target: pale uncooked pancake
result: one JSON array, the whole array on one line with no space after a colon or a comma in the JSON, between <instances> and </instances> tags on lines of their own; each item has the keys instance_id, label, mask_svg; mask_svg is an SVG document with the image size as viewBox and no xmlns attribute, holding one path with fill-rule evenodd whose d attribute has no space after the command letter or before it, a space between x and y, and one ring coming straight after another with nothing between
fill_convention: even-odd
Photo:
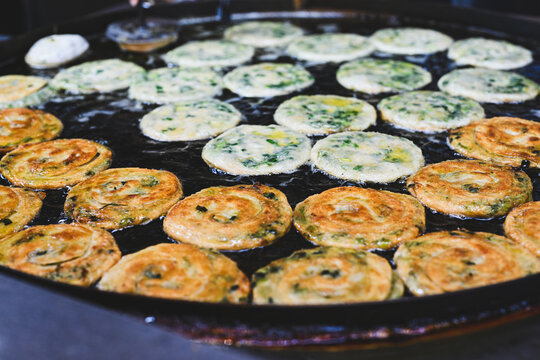
<instances>
[{"instance_id":1,"label":"pale uncooked pancake","mask_svg":"<svg viewBox=\"0 0 540 360\"><path fill-rule=\"evenodd\" d=\"M274 114L274 119L278 124L309 135L323 135L338 132L356 130L363 130L374 124L377 116L374 107L365 101L353 98L330 95L308 95L310 96L299 95L281 103Z\"/></svg>"},{"instance_id":2,"label":"pale uncooked pancake","mask_svg":"<svg viewBox=\"0 0 540 360\"><path fill-rule=\"evenodd\" d=\"M441 77L437 84L440 89L453 95L468 97L477 101L492 103L521 102L535 98L539 90L538 84L531 80L517 73L497 70L476 68L463 69L455 70Z\"/></svg>"},{"instance_id":3,"label":"pale uncooked pancake","mask_svg":"<svg viewBox=\"0 0 540 360\"><path fill-rule=\"evenodd\" d=\"M265 126L257 125L242 125L225 132L205 145L202 152L203 159L211 166L227 173L239 175L260 175L292 172L309 160L309 154L311 147L311 142L306 136L298 132L276 125Z\"/></svg>"},{"instance_id":4,"label":"pale uncooked pancake","mask_svg":"<svg viewBox=\"0 0 540 360\"><path fill-rule=\"evenodd\" d=\"M419 236L425 230L425 217L424 208L420 202L411 196L385 191L355 187L336 187L311 196L297 204L294 213L294 224L298 231L308 240L319 245L344 247L364 250L375 249L391 249L401 242Z\"/></svg>"},{"instance_id":5,"label":"pale uncooked pancake","mask_svg":"<svg viewBox=\"0 0 540 360\"><path fill-rule=\"evenodd\" d=\"M283 22L259 21L253 21L238 24L228 28L224 34L225 39L232 41L257 47L278 47L285 46L296 38L302 35L303 30L289 23Z\"/></svg>"},{"instance_id":6,"label":"pale uncooked pancake","mask_svg":"<svg viewBox=\"0 0 540 360\"><path fill-rule=\"evenodd\" d=\"M121 89L128 88L129 86L142 80L145 73L145 69L133 63L124 61L117 59L109 59L88 62L65 69L59 72L53 79L49 85L55 89L77 94L101 92L110 92Z\"/></svg>"},{"instance_id":7,"label":"pale uncooked pancake","mask_svg":"<svg viewBox=\"0 0 540 360\"><path fill-rule=\"evenodd\" d=\"M120 259L121 253L112 235L103 229L77 224L55 224L31 227L3 238L0 242L0 265L48 279L80 286L89 286L99 279L102 275L106 271Z\"/></svg>"},{"instance_id":8,"label":"pale uncooked pancake","mask_svg":"<svg viewBox=\"0 0 540 360\"><path fill-rule=\"evenodd\" d=\"M313 84L314 80L313 76L301 66L283 63L260 63L260 64L245 66L237 68L225 75L223 79L226 88L239 95L247 97L268 97L284 95L303 89Z\"/></svg>"},{"instance_id":9,"label":"pale uncooked pancake","mask_svg":"<svg viewBox=\"0 0 540 360\"><path fill-rule=\"evenodd\" d=\"M431 91L415 91L396 95L383 99L378 105L382 119L404 129L429 133L440 132L450 129L466 125L472 121L484 118L485 113L481 105L470 99L458 96L453 96L443 92Z\"/></svg>"},{"instance_id":10,"label":"pale uncooked pancake","mask_svg":"<svg viewBox=\"0 0 540 360\"><path fill-rule=\"evenodd\" d=\"M492 69L505 70L519 68L528 65L533 60L531 51L520 46L501 40L495 40L483 38L469 38L455 42L451 45L448 51L448 57L460 65L470 65Z\"/></svg>"},{"instance_id":11,"label":"pale uncooked pancake","mask_svg":"<svg viewBox=\"0 0 540 360\"><path fill-rule=\"evenodd\" d=\"M128 96L133 99L139 100L144 102L162 104L190 100L207 99L221 94L222 84L220 76L215 72L208 69L200 68L190 69L168 68L161 68L149 71L145 80L134 84L129 89Z\"/></svg>"},{"instance_id":12,"label":"pale uncooked pancake","mask_svg":"<svg viewBox=\"0 0 540 360\"><path fill-rule=\"evenodd\" d=\"M189 243L197 246L222 250L244 250L268 245L285 235L291 226L292 210L285 195L279 190L260 184L253 185L239 185L228 187L223 186L206 188L182 200L169 211L163 223L164 230L171 238L184 243Z\"/></svg>"},{"instance_id":13,"label":"pale uncooked pancake","mask_svg":"<svg viewBox=\"0 0 540 360\"><path fill-rule=\"evenodd\" d=\"M389 53L406 55L429 54L446 50L452 44L453 39L446 35L434 30L418 28L385 28L377 31L369 38L378 50Z\"/></svg>"},{"instance_id":14,"label":"pale uncooked pancake","mask_svg":"<svg viewBox=\"0 0 540 360\"><path fill-rule=\"evenodd\" d=\"M207 100L197 100L180 102L161 106L153 110L142 118L139 125L143 134L157 141L187 141L204 139L216 136L225 131L235 126L241 121L242 115L236 108L230 104L213 99Z\"/></svg>"},{"instance_id":15,"label":"pale uncooked pancake","mask_svg":"<svg viewBox=\"0 0 540 360\"><path fill-rule=\"evenodd\" d=\"M397 266L397 272L409 290L416 296L422 296L462 290L507 281L540 272L540 261L531 253L527 249L504 237L493 234L480 232L474 233L462 231L444 231L429 234L405 242L400 245L394 256L394 260Z\"/></svg>"},{"instance_id":16,"label":"pale uncooked pancake","mask_svg":"<svg viewBox=\"0 0 540 360\"><path fill-rule=\"evenodd\" d=\"M137 294L149 296L193 301L243 303L247 301L250 289L250 282L233 261L216 251L208 249L202 249L186 244L158 244L125 256L103 276L97 287L102 290Z\"/></svg>"},{"instance_id":17,"label":"pale uncooked pancake","mask_svg":"<svg viewBox=\"0 0 540 360\"><path fill-rule=\"evenodd\" d=\"M331 33L329 34L318 34L299 37L292 42L287 48L287 53L292 56L301 60L316 62L336 62L349 61L361 57L370 55L375 49L369 40L365 37L355 34Z\"/></svg>"},{"instance_id":18,"label":"pale uncooked pancake","mask_svg":"<svg viewBox=\"0 0 540 360\"><path fill-rule=\"evenodd\" d=\"M165 214L183 196L182 187L177 177L168 171L137 168L117 168L104 171L73 187L68 194L64 206L65 214L77 222L102 227L108 229L117 229L149 222Z\"/></svg>"},{"instance_id":19,"label":"pale uncooked pancake","mask_svg":"<svg viewBox=\"0 0 540 360\"><path fill-rule=\"evenodd\" d=\"M516 171L509 167L472 160L450 160L439 163L427 165L407 180L407 189L425 205L430 208L439 212L460 217L489 218L506 215L511 209L531 199L532 187L531 180L524 171Z\"/></svg>"},{"instance_id":20,"label":"pale uncooked pancake","mask_svg":"<svg viewBox=\"0 0 540 360\"><path fill-rule=\"evenodd\" d=\"M89 46L88 41L83 37L77 34L57 34L42 38L32 45L25 57L26 63L32 67L40 69L57 67L61 65L69 62L79 57L88 50Z\"/></svg>"},{"instance_id":21,"label":"pale uncooked pancake","mask_svg":"<svg viewBox=\"0 0 540 360\"><path fill-rule=\"evenodd\" d=\"M431 74L419 66L406 62L387 59L379 59L367 58L352 61L344 64L339 68L336 76L339 83L346 88L352 90L371 94L375 94L389 92L399 92L416 90L426 85L431 82Z\"/></svg>"},{"instance_id":22,"label":"pale uncooked pancake","mask_svg":"<svg viewBox=\"0 0 540 360\"><path fill-rule=\"evenodd\" d=\"M451 131L448 138L448 143L451 148L463 155L468 157L490 162L518 167L525 163L532 167L540 168L540 123L519 118L509 117L496 117L488 119L484 119L474 122L467 126Z\"/></svg>"},{"instance_id":23,"label":"pale uncooked pancake","mask_svg":"<svg viewBox=\"0 0 540 360\"><path fill-rule=\"evenodd\" d=\"M36 143L51 140L59 135L63 128L62 122L53 115L39 110L33 110L25 108L9 108L0 110L0 152L4 152L12 150L22 144Z\"/></svg>"},{"instance_id":24,"label":"pale uncooked pancake","mask_svg":"<svg viewBox=\"0 0 540 360\"><path fill-rule=\"evenodd\" d=\"M403 288L399 285L400 281L393 276L393 272L388 261L377 255L359 250L333 247L324 247L297 251L290 256L274 261L254 273L252 278L253 286L253 303L258 304L283 304L290 305L350 303L372 301L380 301L401 296Z\"/></svg>"},{"instance_id":25,"label":"pale uncooked pancake","mask_svg":"<svg viewBox=\"0 0 540 360\"><path fill-rule=\"evenodd\" d=\"M317 142L311 152L311 161L318 169L338 178L359 182L365 182L388 183L415 172L423 166L424 160L421 150L412 142L404 138L375 132L347 132L330 135L326 138Z\"/></svg>"},{"instance_id":26,"label":"pale uncooked pancake","mask_svg":"<svg viewBox=\"0 0 540 360\"><path fill-rule=\"evenodd\" d=\"M239 65L250 60L254 54L255 48L249 45L241 44L224 40L205 40L203 41L191 41L166 53L163 58L166 62L177 65L181 67L222 67Z\"/></svg>"}]
</instances>

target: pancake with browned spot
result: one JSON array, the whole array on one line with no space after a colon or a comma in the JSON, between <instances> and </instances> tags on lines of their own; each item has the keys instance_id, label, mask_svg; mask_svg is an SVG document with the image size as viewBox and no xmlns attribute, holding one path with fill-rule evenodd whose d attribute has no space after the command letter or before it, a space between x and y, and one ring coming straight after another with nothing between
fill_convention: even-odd
<instances>
[{"instance_id":1,"label":"pancake with browned spot","mask_svg":"<svg viewBox=\"0 0 540 360\"><path fill-rule=\"evenodd\" d=\"M377 255L365 251L333 247L322 247L306 250L299 250L288 257L277 260L258 270L253 275L253 303L258 304L281 304L292 305L349 303L372 301L379 301L394 298L401 297L403 290L400 280L395 277L388 261Z\"/></svg>"},{"instance_id":2,"label":"pancake with browned spot","mask_svg":"<svg viewBox=\"0 0 540 360\"><path fill-rule=\"evenodd\" d=\"M16 188L4 186L0 186L0 238L1 238L9 234L20 230L35 217L41 208L42 204L41 198L39 194L27 189Z\"/></svg>"},{"instance_id":3,"label":"pancake with browned spot","mask_svg":"<svg viewBox=\"0 0 540 360\"><path fill-rule=\"evenodd\" d=\"M540 272L540 261L526 249L505 237L483 232L473 233L461 231L442 231L444 232L431 233L418 238L406 241L400 245L394 256L398 274L412 293L417 296L436 294L461 290L507 281Z\"/></svg>"},{"instance_id":4,"label":"pancake with browned spot","mask_svg":"<svg viewBox=\"0 0 540 360\"><path fill-rule=\"evenodd\" d=\"M9 151L22 144L36 143L51 140L59 135L63 128L62 122L53 115L39 110L33 110L25 108L12 108L0 110L0 152Z\"/></svg>"},{"instance_id":5,"label":"pancake with browned spot","mask_svg":"<svg viewBox=\"0 0 540 360\"><path fill-rule=\"evenodd\" d=\"M520 206L513 209L507 216L504 223L504 229L507 236L513 240L519 243L535 254L540 258L540 201L528 202Z\"/></svg>"},{"instance_id":6,"label":"pancake with browned spot","mask_svg":"<svg viewBox=\"0 0 540 360\"><path fill-rule=\"evenodd\" d=\"M280 190L259 184L254 185L240 185L229 187L213 187L204 189L182 200L170 210L163 224L165 232L175 240L203 247L225 250L243 250L268 245L287 233L291 225L292 211L285 195Z\"/></svg>"},{"instance_id":7,"label":"pancake with browned spot","mask_svg":"<svg viewBox=\"0 0 540 360\"><path fill-rule=\"evenodd\" d=\"M83 225L67 224L53 224L55 225L35 226L3 238L0 242L0 264L13 269L52 280L82 286L89 286L101 277L103 273L116 263L120 259L121 254L112 235L104 230Z\"/></svg>"},{"instance_id":8,"label":"pancake with browned spot","mask_svg":"<svg viewBox=\"0 0 540 360\"><path fill-rule=\"evenodd\" d=\"M93 141L82 139L60 139L34 144L22 145L5 155L0 161L0 172L13 184L17 186L41 189L51 189L74 185L109 167L111 163L112 152L109 148Z\"/></svg>"},{"instance_id":9,"label":"pancake with browned spot","mask_svg":"<svg viewBox=\"0 0 540 360\"><path fill-rule=\"evenodd\" d=\"M149 222L165 214L182 196L182 187L177 177L168 171L137 168L116 168L107 170L73 187L68 194L64 206L65 213L76 221L82 223L98 226L109 229L117 229Z\"/></svg>"},{"instance_id":10,"label":"pancake with browned spot","mask_svg":"<svg viewBox=\"0 0 540 360\"><path fill-rule=\"evenodd\" d=\"M428 165L407 179L407 189L425 205L430 208L439 212L460 217L487 218L502 216L506 214L513 208L531 199L532 187L531 179L524 172L514 170L509 167L471 160L449 160L444 162Z\"/></svg>"},{"instance_id":11,"label":"pancake with browned spot","mask_svg":"<svg viewBox=\"0 0 540 360\"><path fill-rule=\"evenodd\" d=\"M540 168L540 123L533 121L512 117L493 117L495 118L485 119L474 122L467 126L451 131L448 138L449 145L456 151L465 156L485 161L508 165L517 167L526 162L532 167Z\"/></svg>"},{"instance_id":12,"label":"pancake with browned spot","mask_svg":"<svg viewBox=\"0 0 540 360\"><path fill-rule=\"evenodd\" d=\"M159 244L125 256L112 268L106 273L98 284L98 288L102 290L138 294L157 297L206 302L224 302L237 303L246 302L250 289L249 281L233 261L216 251L208 249L202 249L186 244Z\"/></svg>"},{"instance_id":13,"label":"pancake with browned spot","mask_svg":"<svg viewBox=\"0 0 540 360\"><path fill-rule=\"evenodd\" d=\"M357 187L337 187L309 197L297 205L294 212L294 225L302 235L308 240L319 245L344 247L364 250L373 249L389 249L394 247L402 241L419 236L425 230L425 214L423 205L412 196L408 195Z\"/></svg>"}]
</instances>

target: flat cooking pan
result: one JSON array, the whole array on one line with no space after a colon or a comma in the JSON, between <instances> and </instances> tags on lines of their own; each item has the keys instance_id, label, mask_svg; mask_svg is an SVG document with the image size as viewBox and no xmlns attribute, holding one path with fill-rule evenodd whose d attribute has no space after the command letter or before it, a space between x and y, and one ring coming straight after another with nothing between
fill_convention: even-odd
<instances>
[{"instance_id":1,"label":"flat cooking pan","mask_svg":"<svg viewBox=\"0 0 540 360\"><path fill-rule=\"evenodd\" d=\"M503 317L508 313L533 314L540 310L540 274L504 283L452 293L415 298L408 294L402 299L380 302L324 306L297 306L210 304L103 292L93 288L81 288L34 277L0 267L2 272L66 294L137 316L149 322L155 322L195 338L224 343L264 346L359 343L397 341ZM39 107L63 119L65 126L62 138L82 137L106 144L114 150L113 167L133 166L164 169L174 172L182 182L186 196L208 186L259 182L276 187L285 192L292 206L308 196L336 186L356 184L330 178L305 166L291 174L254 177L240 177L215 173L201 160L200 153L206 141L161 143L145 138L138 129L138 120L155 106L139 104L128 99L126 90L112 93L80 96L62 95ZM231 1L232 21L269 18L291 21L312 33L339 31L369 35L377 29L389 26L419 26L439 30L457 39L473 36L483 36L505 39L531 49L536 59L534 63L517 71L534 80L540 82L540 34L540 22L477 10L455 8L436 4L396 1L269 1ZM220 37L226 25L217 17L219 1L188 1L172 6L153 8L154 15L180 19L180 39L175 43L153 55L125 53L103 35L110 22L134 16L130 10L103 13L53 27L38 30L0 44L0 74L31 74L52 77L56 71L32 71L24 64L23 57L29 46L37 39L53 32L66 33L73 32L85 35L91 43L91 51L78 62L115 57L138 63L148 69L165 66L158 55L188 40ZM294 230L267 248L225 254L235 260L248 276L255 270L275 259L286 256L298 249L313 247ZM446 135L422 135L399 130L380 122L369 129L409 138L422 148L427 164L459 157L448 148L445 141ZM134 227L113 233L123 253L127 254L157 243L172 241L163 233L161 219L147 225ZM236 106L244 115L243 123L271 124L274 110L286 97L259 100L245 99L225 91L219 98ZM503 234L502 219L482 220L462 220L427 211L427 232L460 228ZM316 76L316 84L301 93L306 94L327 93L349 96L354 94L339 86L334 78L337 65L300 63ZM61 209L68 190L48 190L43 209L32 225L68 222ZM524 103L500 105L484 104L487 116L510 115L540 121L540 99ZM428 56L394 56L421 65L432 73L434 80L427 88L435 91L438 78L455 67L444 53ZM253 62L270 61L295 62L279 52L259 50ZM533 199L540 200L540 171L524 167L534 185ZM397 182L385 185L365 185L405 193L404 182ZM375 105L382 97L359 94L355 95ZM390 260L393 252L377 252Z\"/></svg>"}]
</instances>

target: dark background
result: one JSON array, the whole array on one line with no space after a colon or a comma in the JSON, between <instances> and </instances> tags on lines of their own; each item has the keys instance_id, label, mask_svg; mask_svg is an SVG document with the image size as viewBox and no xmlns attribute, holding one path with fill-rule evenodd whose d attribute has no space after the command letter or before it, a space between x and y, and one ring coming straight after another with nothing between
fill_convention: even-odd
<instances>
[{"instance_id":1,"label":"dark background","mask_svg":"<svg viewBox=\"0 0 540 360\"><path fill-rule=\"evenodd\" d=\"M3 0L0 12L0 37L7 37L23 33L35 28L72 19L83 15L110 8L129 6L127 0ZM428 0L434 2L453 4L458 6L484 8L493 10L530 16L540 16L540 0L534 0ZM176 0L178 2L195 0ZM332 0L327 0L330 5ZM309 4L309 0L303 2ZM175 0L167 0L171 2Z\"/></svg>"},{"instance_id":2,"label":"dark background","mask_svg":"<svg viewBox=\"0 0 540 360\"><path fill-rule=\"evenodd\" d=\"M540 317L533 318L480 332L412 344L407 346L344 352L299 351L265 351L254 349L213 347L187 340L156 325L148 325L127 315L115 313L28 284L0 274L0 360L33 359L145 359L162 358L240 360L248 359L325 360L378 359L422 360L426 359L453 360L525 360L540 359L540 339L537 335L540 331ZM127 7L127 0L3 0L0 12L0 34L19 34L34 28L76 18L82 15L112 7L122 6ZM528 16L540 16L540 0L525 1L513 0L455 1L431 0L438 3L453 3L460 6L473 6ZM418 5L413 1L401 0L405 2Z\"/></svg>"}]
</instances>

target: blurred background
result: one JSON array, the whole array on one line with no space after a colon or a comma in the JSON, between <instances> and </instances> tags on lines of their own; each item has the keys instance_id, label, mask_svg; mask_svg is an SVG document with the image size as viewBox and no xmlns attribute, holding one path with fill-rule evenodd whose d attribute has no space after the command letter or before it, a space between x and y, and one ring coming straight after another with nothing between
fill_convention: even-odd
<instances>
[{"instance_id":1,"label":"blurred background","mask_svg":"<svg viewBox=\"0 0 540 360\"><path fill-rule=\"evenodd\" d=\"M6 38L32 30L49 24L61 22L95 12L130 6L128 0L12 0L3 0L0 15L0 38ZM511 1L505 0L423 0L426 1L451 4L458 6L481 8L527 16L540 16L540 0L515 0ZM158 2L177 2L188 1L193 2L198 0L154 0ZM299 0L308 4L310 0ZM402 0L410 1L412 5L418 1ZM329 6L333 0L328 0Z\"/></svg>"}]
</instances>

